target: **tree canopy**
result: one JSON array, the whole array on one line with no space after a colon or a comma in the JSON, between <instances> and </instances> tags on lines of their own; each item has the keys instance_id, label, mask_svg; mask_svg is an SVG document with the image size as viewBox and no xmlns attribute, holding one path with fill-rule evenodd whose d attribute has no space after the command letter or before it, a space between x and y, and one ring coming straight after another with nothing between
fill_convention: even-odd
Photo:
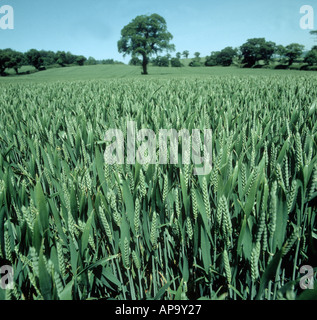
<instances>
[{"instance_id":1,"label":"tree canopy","mask_svg":"<svg viewBox=\"0 0 317 320\"><path fill-rule=\"evenodd\" d=\"M10 49L4 49L6 50L1 50L0 57L0 74L2 75L4 72L6 68L11 68L15 70L16 74L18 74L18 70L24 63L24 55L20 52Z\"/></svg>"},{"instance_id":2,"label":"tree canopy","mask_svg":"<svg viewBox=\"0 0 317 320\"><path fill-rule=\"evenodd\" d=\"M243 44L240 48L243 58L243 63L250 67L254 66L258 61L263 60L267 63L270 60L276 49L276 45L274 42L266 41L265 38L251 38L253 39L248 39L246 43Z\"/></svg>"},{"instance_id":3,"label":"tree canopy","mask_svg":"<svg viewBox=\"0 0 317 320\"><path fill-rule=\"evenodd\" d=\"M44 61L42 56L40 52L41 51L39 51L35 49L32 49L25 53L26 58L28 63L33 66L38 70L40 70L43 65Z\"/></svg>"},{"instance_id":4,"label":"tree canopy","mask_svg":"<svg viewBox=\"0 0 317 320\"><path fill-rule=\"evenodd\" d=\"M237 50L232 48L233 47L227 47L223 49L223 50L215 52L212 52L211 55L206 57L206 60L205 65L208 66L214 66L218 65L225 66L230 66L233 62L234 57L237 55Z\"/></svg>"},{"instance_id":5,"label":"tree canopy","mask_svg":"<svg viewBox=\"0 0 317 320\"><path fill-rule=\"evenodd\" d=\"M8 53L7 54L6 50L0 50L0 75L3 75L5 70L8 66L9 60L10 62L10 57Z\"/></svg>"},{"instance_id":6,"label":"tree canopy","mask_svg":"<svg viewBox=\"0 0 317 320\"><path fill-rule=\"evenodd\" d=\"M121 34L121 38L118 42L118 51L124 55L141 56L142 60L143 74L147 74L147 67L150 57L164 51L171 51L175 50L175 46L169 42L173 39L172 33L168 32L166 22L164 18L157 14L150 15L142 15L138 16L122 29Z\"/></svg>"},{"instance_id":7,"label":"tree canopy","mask_svg":"<svg viewBox=\"0 0 317 320\"><path fill-rule=\"evenodd\" d=\"M158 56L152 60L153 67L154 66L165 67L169 67L170 61L168 56Z\"/></svg>"},{"instance_id":8,"label":"tree canopy","mask_svg":"<svg viewBox=\"0 0 317 320\"><path fill-rule=\"evenodd\" d=\"M188 50L184 50L182 54L184 58L188 59L187 58L189 57L189 51Z\"/></svg>"},{"instance_id":9,"label":"tree canopy","mask_svg":"<svg viewBox=\"0 0 317 320\"><path fill-rule=\"evenodd\" d=\"M285 47L285 55L288 59L289 61L289 65L292 65L294 61L300 57L303 53L305 47L304 46L297 43L293 43Z\"/></svg>"},{"instance_id":10,"label":"tree canopy","mask_svg":"<svg viewBox=\"0 0 317 320\"><path fill-rule=\"evenodd\" d=\"M307 62L309 66L314 66L312 65L317 64L317 46L314 46L306 55L304 61L306 64Z\"/></svg>"}]
</instances>

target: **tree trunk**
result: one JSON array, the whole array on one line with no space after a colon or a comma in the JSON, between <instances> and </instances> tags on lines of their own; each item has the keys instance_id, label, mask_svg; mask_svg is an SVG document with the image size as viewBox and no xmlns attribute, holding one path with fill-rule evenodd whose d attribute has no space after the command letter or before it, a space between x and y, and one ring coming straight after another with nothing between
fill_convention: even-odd
<instances>
[{"instance_id":1,"label":"tree trunk","mask_svg":"<svg viewBox=\"0 0 317 320\"><path fill-rule=\"evenodd\" d=\"M142 66L143 70L142 74L144 75L148 75L147 69L148 61L146 55L143 55L143 59Z\"/></svg>"}]
</instances>

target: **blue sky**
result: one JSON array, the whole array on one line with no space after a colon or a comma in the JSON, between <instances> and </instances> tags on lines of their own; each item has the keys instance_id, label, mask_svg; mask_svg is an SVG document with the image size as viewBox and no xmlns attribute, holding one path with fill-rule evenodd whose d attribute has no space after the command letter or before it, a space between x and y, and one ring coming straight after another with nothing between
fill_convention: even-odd
<instances>
[{"instance_id":1,"label":"blue sky","mask_svg":"<svg viewBox=\"0 0 317 320\"><path fill-rule=\"evenodd\" d=\"M88 1L78 0L0 0L0 5L11 5L14 10L14 30L0 30L0 48L11 48L24 52L32 48L57 51L57 50L70 51L75 54L82 54L87 57L92 56L98 59L112 58L123 61L128 63L129 57L124 59L117 51L117 42L122 28L138 15L145 14L157 13L163 16L167 22L168 29L174 36L173 42L177 51L190 50L191 57L195 51L201 52L201 56L209 55L211 51L220 50L227 46L237 47L243 44L247 39L255 37L263 37L278 44L286 45L294 42L303 43L308 50L316 43L313 37L309 34L309 30L302 30L299 25L301 16L300 9L302 5L311 5L315 10L315 29L317 29L317 1L303 0L163 0L156 1L150 0L92 0Z\"/></svg>"}]
</instances>

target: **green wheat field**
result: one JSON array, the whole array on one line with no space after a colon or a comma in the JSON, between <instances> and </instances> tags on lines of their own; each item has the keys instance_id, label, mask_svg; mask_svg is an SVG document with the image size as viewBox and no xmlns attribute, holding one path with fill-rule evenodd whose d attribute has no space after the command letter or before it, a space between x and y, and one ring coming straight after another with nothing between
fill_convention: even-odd
<instances>
[{"instance_id":1,"label":"green wheat field","mask_svg":"<svg viewBox=\"0 0 317 320\"><path fill-rule=\"evenodd\" d=\"M141 76L139 67L117 66L88 66L54 69L30 75L0 78L0 258L14 269L13 288L9 290L0 289L0 299L23 300L79 300L102 299L129 300L218 300L249 300L310 299L316 297L316 290L302 290L300 268L305 265L317 266L317 205L317 79L314 73L282 70L249 70L230 68L150 68L150 76ZM205 176L193 175L193 165L182 165L181 140L178 165L107 165L104 159L106 130L116 128L125 132L127 119L136 121L138 129L147 128L157 132L161 129L213 129L213 167L211 173Z\"/></svg>"}]
</instances>

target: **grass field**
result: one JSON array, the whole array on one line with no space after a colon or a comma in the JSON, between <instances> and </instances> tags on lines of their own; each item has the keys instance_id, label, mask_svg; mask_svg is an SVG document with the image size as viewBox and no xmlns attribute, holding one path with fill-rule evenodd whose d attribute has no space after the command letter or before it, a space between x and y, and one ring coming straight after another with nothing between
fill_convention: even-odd
<instances>
[{"instance_id":1,"label":"grass field","mask_svg":"<svg viewBox=\"0 0 317 320\"><path fill-rule=\"evenodd\" d=\"M88 299L144 300L217 299L246 300L311 299L316 297L316 290L302 290L300 268L305 265L317 266L317 205L317 76L312 72L273 70L254 70L231 68L149 68L150 76L141 76L139 67L121 66L89 66L53 69L28 75L0 78L0 258L14 269L12 290L0 290L0 299L24 300L61 299L83 300ZM108 164L104 156L106 146L105 135L108 129L120 129L126 134L126 120L134 120L138 128L152 129L156 133L161 129L212 129L212 171L204 176L193 175L193 165L180 160L178 164ZM179 142L178 158L183 161L184 155Z\"/></svg>"},{"instance_id":2,"label":"grass field","mask_svg":"<svg viewBox=\"0 0 317 320\"><path fill-rule=\"evenodd\" d=\"M0 83L15 82L41 82L64 81L95 80L112 79L125 78L142 79L145 77L141 75L141 68L132 66L120 65L99 65L95 66L72 67L60 68L55 68L44 71L38 72L28 75L13 75L0 78ZM216 76L224 76L228 75L237 76L295 76L302 76L315 77L317 76L314 72L302 71L259 69L244 69L233 67L200 67L196 68L188 67L179 68L149 67L149 74L145 79L152 78L156 79L161 78L186 78L191 77L198 78ZM26 67L20 72L24 72L30 69L32 67Z\"/></svg>"}]
</instances>

